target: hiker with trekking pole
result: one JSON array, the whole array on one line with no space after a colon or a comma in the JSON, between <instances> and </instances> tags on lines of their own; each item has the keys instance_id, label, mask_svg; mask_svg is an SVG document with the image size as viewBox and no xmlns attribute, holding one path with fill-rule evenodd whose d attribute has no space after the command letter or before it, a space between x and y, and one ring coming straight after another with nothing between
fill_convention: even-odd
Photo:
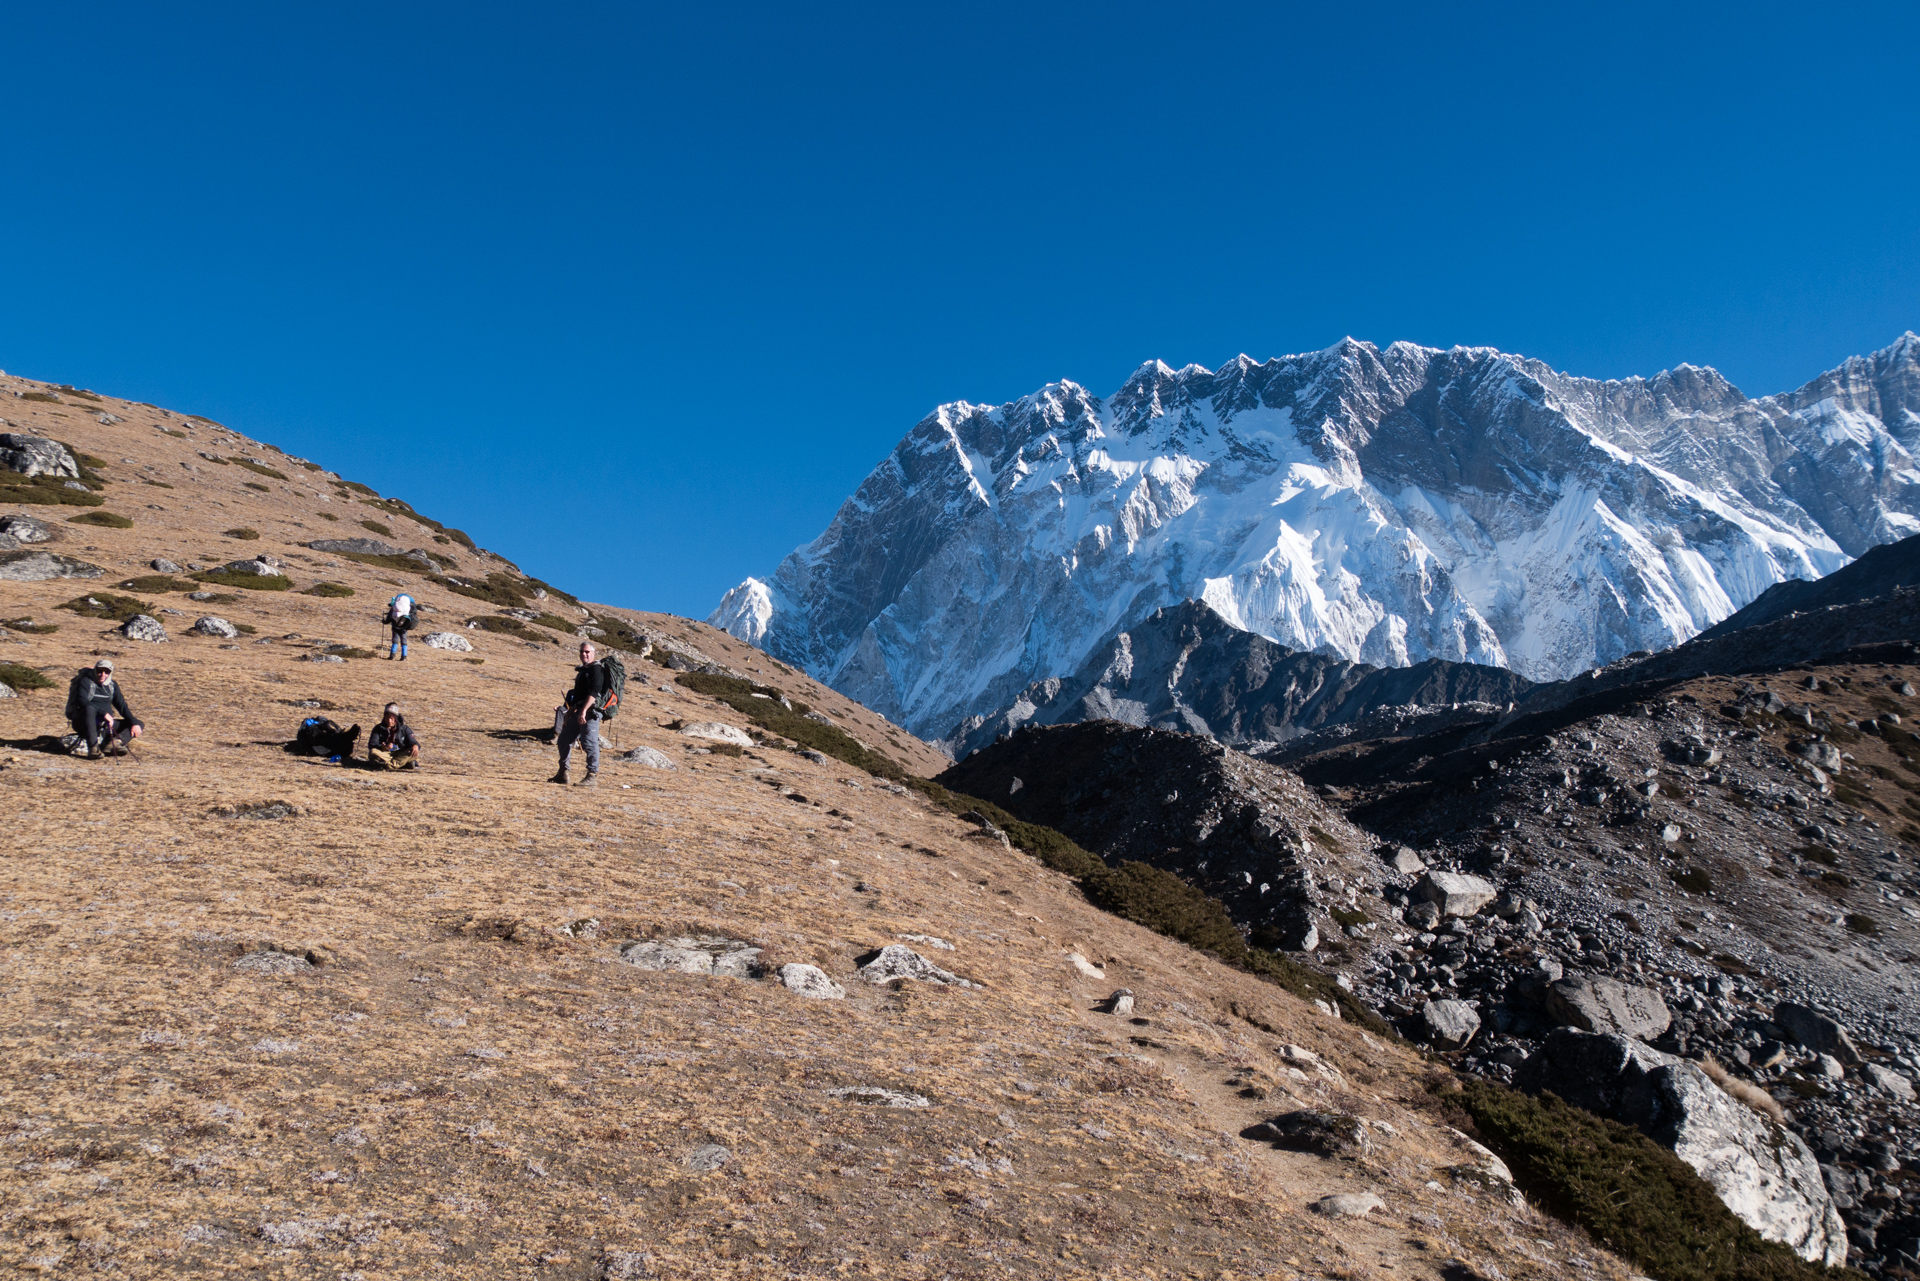
<instances>
[{"instance_id":1,"label":"hiker with trekking pole","mask_svg":"<svg viewBox=\"0 0 1920 1281\"><path fill-rule=\"evenodd\" d=\"M599 731L602 720L611 720L616 713L624 690L626 671L617 654L599 658L592 641L584 641L579 648L580 662L573 687L555 713L554 732L559 754L558 770L550 781L564 785L570 781L569 762L575 741L583 741L587 764L587 772L581 786L596 786L601 746Z\"/></svg>"},{"instance_id":2,"label":"hiker with trekking pole","mask_svg":"<svg viewBox=\"0 0 1920 1281\"><path fill-rule=\"evenodd\" d=\"M405 661L407 654L407 634L415 624L415 603L409 594L403 592L392 598L382 621L390 630L389 652L388 657L391 662L397 655L400 661Z\"/></svg>"},{"instance_id":3,"label":"hiker with trekking pole","mask_svg":"<svg viewBox=\"0 0 1920 1281\"><path fill-rule=\"evenodd\" d=\"M102 658L93 667L81 669L70 682L66 716L79 739L72 752L96 761L104 755L124 756L129 754L132 740L142 735L143 723L130 712L123 691L114 678L114 664L110 658Z\"/></svg>"}]
</instances>

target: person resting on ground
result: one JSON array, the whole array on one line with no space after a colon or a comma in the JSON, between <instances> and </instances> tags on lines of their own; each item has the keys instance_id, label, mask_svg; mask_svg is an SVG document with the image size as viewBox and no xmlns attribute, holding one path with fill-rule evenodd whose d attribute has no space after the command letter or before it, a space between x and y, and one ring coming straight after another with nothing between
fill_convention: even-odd
<instances>
[{"instance_id":1,"label":"person resting on ground","mask_svg":"<svg viewBox=\"0 0 1920 1281\"><path fill-rule=\"evenodd\" d=\"M382 719L368 735L368 762L370 767L393 769L419 768L421 747L411 728L406 723L398 705L389 702L384 709Z\"/></svg>"},{"instance_id":2,"label":"person resting on ground","mask_svg":"<svg viewBox=\"0 0 1920 1281\"><path fill-rule=\"evenodd\" d=\"M81 741L74 746L74 754L97 760L105 754L126 755L130 742L141 735L144 724L130 712L123 691L114 678L114 665L111 659L102 658L94 667L81 670L70 683L66 714L70 724Z\"/></svg>"}]
</instances>

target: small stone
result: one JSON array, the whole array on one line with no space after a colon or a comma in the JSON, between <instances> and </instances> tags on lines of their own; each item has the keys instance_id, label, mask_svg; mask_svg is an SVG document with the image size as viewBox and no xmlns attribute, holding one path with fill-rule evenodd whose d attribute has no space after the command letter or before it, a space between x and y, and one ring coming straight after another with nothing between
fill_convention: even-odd
<instances>
[{"instance_id":1,"label":"small stone","mask_svg":"<svg viewBox=\"0 0 1920 1281\"><path fill-rule=\"evenodd\" d=\"M202 616L188 629L190 634L228 639L232 639L238 636L238 630L232 623L216 616Z\"/></svg>"},{"instance_id":2,"label":"small stone","mask_svg":"<svg viewBox=\"0 0 1920 1281\"><path fill-rule=\"evenodd\" d=\"M1340 1193L1327 1196L1310 1203L1308 1207L1312 1212L1329 1217L1363 1217L1372 1211L1385 1209L1385 1203L1377 1196L1370 1193Z\"/></svg>"},{"instance_id":3,"label":"small stone","mask_svg":"<svg viewBox=\"0 0 1920 1281\"><path fill-rule=\"evenodd\" d=\"M846 1086L825 1090L826 1095L850 1102L889 1107L917 1109L931 1106L931 1100L918 1094L875 1086Z\"/></svg>"},{"instance_id":4,"label":"small stone","mask_svg":"<svg viewBox=\"0 0 1920 1281\"><path fill-rule=\"evenodd\" d=\"M1416 893L1439 908L1442 915L1452 917L1471 917L1494 900L1497 894L1496 886L1482 878L1464 874L1430 871L1424 875L1416 888Z\"/></svg>"},{"instance_id":5,"label":"small stone","mask_svg":"<svg viewBox=\"0 0 1920 1281\"><path fill-rule=\"evenodd\" d=\"M830 1000L845 999L846 990L813 964L790 963L780 966L776 973L783 986L805 998Z\"/></svg>"},{"instance_id":6,"label":"small stone","mask_svg":"<svg viewBox=\"0 0 1920 1281\"><path fill-rule=\"evenodd\" d=\"M681 726L679 733L689 737L729 743L744 747L755 746L754 741L748 733L734 726L718 722L697 722Z\"/></svg>"},{"instance_id":7,"label":"small stone","mask_svg":"<svg viewBox=\"0 0 1920 1281\"><path fill-rule=\"evenodd\" d=\"M655 769L677 770L677 765L663 753L653 748L645 746L638 746L620 758L624 761Z\"/></svg>"},{"instance_id":8,"label":"small stone","mask_svg":"<svg viewBox=\"0 0 1920 1281\"><path fill-rule=\"evenodd\" d=\"M301 661L320 663L344 663L345 659L338 655L321 653L310 653L302 657Z\"/></svg>"},{"instance_id":9,"label":"small stone","mask_svg":"<svg viewBox=\"0 0 1920 1281\"><path fill-rule=\"evenodd\" d=\"M1095 979L1105 979L1105 972L1078 952L1069 952L1068 957L1069 963L1083 976Z\"/></svg>"},{"instance_id":10,"label":"small stone","mask_svg":"<svg viewBox=\"0 0 1920 1281\"><path fill-rule=\"evenodd\" d=\"M1677 825L1669 823L1663 826L1661 833L1661 837L1664 842L1670 844L1677 843L1683 835L1682 829Z\"/></svg>"},{"instance_id":11,"label":"small stone","mask_svg":"<svg viewBox=\"0 0 1920 1281\"><path fill-rule=\"evenodd\" d=\"M718 1144L707 1144L696 1148L685 1158L683 1164L688 1168L697 1172L710 1172L719 1169L733 1160L733 1154L727 1148Z\"/></svg>"},{"instance_id":12,"label":"small stone","mask_svg":"<svg viewBox=\"0 0 1920 1281\"><path fill-rule=\"evenodd\" d=\"M273 949L265 949L247 954L234 962L232 968L246 972L264 974L291 974L309 972L314 968L310 961L304 957Z\"/></svg>"},{"instance_id":13,"label":"small stone","mask_svg":"<svg viewBox=\"0 0 1920 1281\"><path fill-rule=\"evenodd\" d=\"M471 653L474 647L466 638L455 633L442 631L427 634L421 638L421 644L429 648L466 653Z\"/></svg>"},{"instance_id":14,"label":"small stone","mask_svg":"<svg viewBox=\"0 0 1920 1281\"><path fill-rule=\"evenodd\" d=\"M1393 870L1403 875L1416 876L1426 870L1426 866L1416 851L1405 845L1387 847L1385 854L1386 861Z\"/></svg>"},{"instance_id":15,"label":"small stone","mask_svg":"<svg viewBox=\"0 0 1920 1281\"><path fill-rule=\"evenodd\" d=\"M10 686L0 681L0 699L7 699L19 697L18 693Z\"/></svg>"},{"instance_id":16,"label":"small stone","mask_svg":"<svg viewBox=\"0 0 1920 1281\"><path fill-rule=\"evenodd\" d=\"M150 561L150 567L158 573L167 574L176 574L181 572L180 567L173 562L164 558L157 558Z\"/></svg>"},{"instance_id":17,"label":"small stone","mask_svg":"<svg viewBox=\"0 0 1920 1281\"><path fill-rule=\"evenodd\" d=\"M899 944L892 944L869 955L858 967L859 976L867 982L885 983L901 979L911 979L964 988L976 988L980 986L932 964L911 949Z\"/></svg>"},{"instance_id":18,"label":"small stone","mask_svg":"<svg viewBox=\"0 0 1920 1281\"><path fill-rule=\"evenodd\" d=\"M166 643L169 638L162 624L152 616L144 614L137 614L130 618L118 629L127 639L152 643Z\"/></svg>"},{"instance_id":19,"label":"small stone","mask_svg":"<svg viewBox=\"0 0 1920 1281\"><path fill-rule=\"evenodd\" d=\"M1135 1006L1135 995L1130 989L1121 988L1117 990L1108 997L1105 1004L1107 1012L1120 1017L1132 1016Z\"/></svg>"},{"instance_id":20,"label":"small stone","mask_svg":"<svg viewBox=\"0 0 1920 1281\"><path fill-rule=\"evenodd\" d=\"M1862 1075L1872 1087L1907 1102L1915 1101L1915 1090L1909 1078L1875 1063L1866 1063L1862 1069Z\"/></svg>"},{"instance_id":21,"label":"small stone","mask_svg":"<svg viewBox=\"0 0 1920 1281\"><path fill-rule=\"evenodd\" d=\"M1476 1011L1464 1002L1456 1000L1427 1001L1422 1010L1422 1017L1428 1032L1429 1040L1438 1047L1450 1050L1464 1048L1480 1028L1481 1021Z\"/></svg>"},{"instance_id":22,"label":"small stone","mask_svg":"<svg viewBox=\"0 0 1920 1281\"><path fill-rule=\"evenodd\" d=\"M1819 1075L1832 1080L1839 1080L1845 1077L1845 1065L1832 1055L1823 1053L1815 1056L1814 1069Z\"/></svg>"}]
</instances>

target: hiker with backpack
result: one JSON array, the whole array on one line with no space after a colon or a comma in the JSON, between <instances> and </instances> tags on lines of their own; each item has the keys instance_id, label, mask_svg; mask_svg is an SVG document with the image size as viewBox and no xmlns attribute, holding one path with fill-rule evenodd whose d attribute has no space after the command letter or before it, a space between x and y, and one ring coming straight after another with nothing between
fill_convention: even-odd
<instances>
[{"instance_id":1,"label":"hiker with backpack","mask_svg":"<svg viewBox=\"0 0 1920 1281\"><path fill-rule=\"evenodd\" d=\"M601 746L599 732L600 724L615 715L624 691L626 676L624 666L615 654L596 660L596 649L590 640L580 646L575 682L562 705L555 709L555 739L559 751L558 771L550 781L564 785L570 781L569 762L574 742L583 740L588 772L580 785L596 786Z\"/></svg>"},{"instance_id":2,"label":"hiker with backpack","mask_svg":"<svg viewBox=\"0 0 1920 1281\"><path fill-rule=\"evenodd\" d=\"M102 658L94 667L81 669L70 682L66 715L79 740L72 753L96 760L107 754L128 755L131 741L142 734L143 723L130 712L122 689L114 678L114 664L110 658Z\"/></svg>"},{"instance_id":3,"label":"hiker with backpack","mask_svg":"<svg viewBox=\"0 0 1920 1281\"><path fill-rule=\"evenodd\" d=\"M385 706L381 720L368 735L368 764L370 768L385 768L391 770L418 768L420 763L421 746L411 727L407 725L399 705L390 703Z\"/></svg>"},{"instance_id":4,"label":"hiker with backpack","mask_svg":"<svg viewBox=\"0 0 1920 1281\"><path fill-rule=\"evenodd\" d=\"M404 662L407 656L407 634L415 624L415 603L409 594L403 592L393 597L382 620L390 629L389 661L397 657Z\"/></svg>"}]
</instances>

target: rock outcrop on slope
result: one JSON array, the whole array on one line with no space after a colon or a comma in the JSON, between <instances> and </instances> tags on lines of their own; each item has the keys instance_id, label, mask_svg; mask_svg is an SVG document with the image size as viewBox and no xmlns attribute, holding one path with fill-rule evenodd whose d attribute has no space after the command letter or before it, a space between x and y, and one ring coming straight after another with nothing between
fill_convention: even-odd
<instances>
[{"instance_id":1,"label":"rock outcrop on slope","mask_svg":"<svg viewBox=\"0 0 1920 1281\"><path fill-rule=\"evenodd\" d=\"M823 535L729 594L709 620L921 733L944 734L964 718L1008 706L1033 682L1078 671L1108 639L1164 607L1202 599L1229 622L1287 647L1385 667L1434 658L1506 667L1544 681L1685 641L1784 580L1819 578L1872 548L1920 531L1920 338L1909 335L1785 395L1751 400L1714 371L1685 366L1645 379L1589 381L1492 349L1342 343L1321 352L1207 369L1146 364L1111 398L1062 382L1004 406L944 405L916 426L843 506Z\"/></svg>"},{"instance_id":2,"label":"rock outcrop on slope","mask_svg":"<svg viewBox=\"0 0 1920 1281\"><path fill-rule=\"evenodd\" d=\"M1230 624L1205 602L1189 601L1157 611L1101 647L1074 676L1034 682L1007 708L963 721L944 743L957 759L1027 725L1059 724L1104 719L1201 735L1249 751L1274 745L1311 731L1361 722L1377 714L1405 722L1469 704L1481 716L1496 715L1531 689L1533 683L1507 669L1431 658L1405 667L1379 667L1293 650Z\"/></svg>"}]
</instances>

